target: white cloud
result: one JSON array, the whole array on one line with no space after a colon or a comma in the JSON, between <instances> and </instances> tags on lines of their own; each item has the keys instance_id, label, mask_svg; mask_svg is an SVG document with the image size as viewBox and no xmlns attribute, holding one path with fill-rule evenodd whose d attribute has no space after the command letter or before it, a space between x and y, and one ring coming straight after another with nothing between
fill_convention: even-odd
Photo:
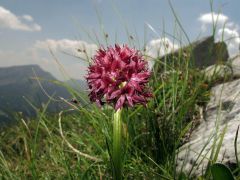
<instances>
[{"instance_id":1,"label":"white cloud","mask_svg":"<svg viewBox=\"0 0 240 180\"><path fill-rule=\"evenodd\" d=\"M152 58L158 58L156 57L162 56L175 50L179 48L179 46L171 41L171 40L165 37L165 38L154 39L149 42L146 47L146 54Z\"/></svg>"},{"instance_id":2,"label":"white cloud","mask_svg":"<svg viewBox=\"0 0 240 180\"><path fill-rule=\"evenodd\" d=\"M41 31L41 26L35 23L33 23L33 18L29 15L24 15L21 17L19 17L14 14L10 11L1 6L0 7L0 28L4 28L16 30L29 31ZM20 19L25 19L27 21L32 23L28 24L30 23L27 24L21 21L23 20Z\"/></svg>"},{"instance_id":3,"label":"white cloud","mask_svg":"<svg viewBox=\"0 0 240 180\"><path fill-rule=\"evenodd\" d=\"M201 16L197 19L201 22L205 24L212 24L213 22L216 23L216 22L220 24L224 24L229 18L226 15L222 14L218 14L214 12L212 13L208 13L200 15Z\"/></svg>"},{"instance_id":4,"label":"white cloud","mask_svg":"<svg viewBox=\"0 0 240 180\"><path fill-rule=\"evenodd\" d=\"M224 40L228 46L228 50L230 55L233 56L237 54L238 52L239 54L240 41L240 37L239 33L237 29L231 29L227 27L223 28L220 28L217 33L217 40L222 41L220 40Z\"/></svg>"},{"instance_id":5,"label":"white cloud","mask_svg":"<svg viewBox=\"0 0 240 180\"><path fill-rule=\"evenodd\" d=\"M164 38L160 38L151 40L147 45L146 48L146 54L148 58L147 58L149 61L149 65L151 69L154 63L154 59L158 57L160 57L173 51L177 50L179 47L180 46L175 43L174 43L169 39L165 37Z\"/></svg>"},{"instance_id":6,"label":"white cloud","mask_svg":"<svg viewBox=\"0 0 240 180\"><path fill-rule=\"evenodd\" d=\"M208 13L201 15L198 19L202 24L202 28L203 32L209 31L210 28L212 28L213 19L216 26L216 32L215 37L216 41L225 41L228 47L228 49L230 56L233 56L239 53L240 38L239 33L239 25L236 23L232 21L231 21L229 17L223 14L218 14L214 12L212 13Z\"/></svg>"},{"instance_id":7,"label":"white cloud","mask_svg":"<svg viewBox=\"0 0 240 180\"><path fill-rule=\"evenodd\" d=\"M32 31L41 31L42 30L41 26L35 23L32 25Z\"/></svg>"},{"instance_id":8,"label":"white cloud","mask_svg":"<svg viewBox=\"0 0 240 180\"><path fill-rule=\"evenodd\" d=\"M32 16L28 15L23 15L22 18L27 21L32 22L33 20Z\"/></svg>"},{"instance_id":9,"label":"white cloud","mask_svg":"<svg viewBox=\"0 0 240 180\"><path fill-rule=\"evenodd\" d=\"M93 57L93 56L98 48L96 44L90 44L84 41L73 40L67 39L56 40L52 39L46 39L48 40L41 41L37 41L34 46L34 48L38 49L47 50L51 49L52 51L56 52L60 51L72 54L79 57L83 59L85 59Z\"/></svg>"},{"instance_id":10,"label":"white cloud","mask_svg":"<svg viewBox=\"0 0 240 180\"><path fill-rule=\"evenodd\" d=\"M220 14L218 14L214 12L207 13L200 15L200 17L198 19L202 24L201 28L204 33L207 29L208 25L214 24L213 23L213 21L215 25L223 27L223 25L227 22L229 18L226 15L222 14L218 13Z\"/></svg>"},{"instance_id":11,"label":"white cloud","mask_svg":"<svg viewBox=\"0 0 240 180\"><path fill-rule=\"evenodd\" d=\"M240 43L240 39L238 31L234 29L233 30L228 28L222 29L224 28L222 28L218 30L218 36L221 36L219 37L223 36L225 40L231 40L231 39L235 41L236 43Z\"/></svg>"}]
</instances>

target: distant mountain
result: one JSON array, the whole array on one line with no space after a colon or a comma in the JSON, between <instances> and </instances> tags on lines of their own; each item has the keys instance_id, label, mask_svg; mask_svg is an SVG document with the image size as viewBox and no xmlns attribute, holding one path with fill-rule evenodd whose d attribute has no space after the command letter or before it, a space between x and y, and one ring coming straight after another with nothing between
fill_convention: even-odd
<instances>
[{"instance_id":1,"label":"distant mountain","mask_svg":"<svg viewBox=\"0 0 240 180\"><path fill-rule=\"evenodd\" d=\"M20 66L8 67L0 68L0 124L8 121L8 122L13 120L13 114L20 112L25 116L32 116L36 115L36 112L32 106L32 105L38 108L42 108L44 104L48 104L49 98L44 91L51 96L57 97L59 96L63 97L67 99L71 97L67 90L63 87L52 82L57 80L49 73L43 70L37 65L26 65L24 66ZM56 112L65 107L66 104L59 102L54 102L52 100L47 109L50 112ZM35 74L40 78L41 88L37 80Z\"/></svg>"}]
</instances>

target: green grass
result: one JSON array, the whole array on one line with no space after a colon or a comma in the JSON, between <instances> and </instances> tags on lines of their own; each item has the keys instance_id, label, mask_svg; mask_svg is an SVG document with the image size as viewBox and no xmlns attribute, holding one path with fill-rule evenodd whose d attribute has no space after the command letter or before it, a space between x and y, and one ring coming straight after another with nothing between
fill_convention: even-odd
<instances>
[{"instance_id":1,"label":"green grass","mask_svg":"<svg viewBox=\"0 0 240 180\"><path fill-rule=\"evenodd\" d=\"M26 122L19 119L18 124L1 132L0 139L0 176L4 179L26 179L24 178L36 179L111 179L112 175L111 155L112 139L112 115L113 111L111 107L106 107L102 110L92 105L83 108L72 105L68 108L77 108L73 111L66 111L59 115L47 115L44 109L38 112L38 117L31 121ZM198 106L203 105L206 101L208 97L208 88L204 85L204 81L200 72L189 68L187 64L170 66L166 68L164 64L160 63L154 68L158 70L153 75L150 84L155 96L147 105L147 107L139 106L129 109L124 109L122 118L124 122L123 129L124 147L123 158L124 164L123 173L125 179L157 179L161 178L166 179L173 179L177 177L175 169L176 165L176 150L181 145L184 135L193 127L194 123L193 118L198 116ZM63 130L61 135L60 127ZM69 147L67 143L72 144ZM73 94L77 95L77 91ZM61 123L59 127L59 119Z\"/></svg>"},{"instance_id":2,"label":"green grass","mask_svg":"<svg viewBox=\"0 0 240 180\"><path fill-rule=\"evenodd\" d=\"M29 122L19 118L17 125L4 129L0 135L0 179L111 179L113 175L111 159L112 135L112 118L114 110L110 107L106 106L101 110L93 104L83 107L75 105L63 100L70 105L68 110L55 115L50 115L45 112L47 106L41 110L36 109L38 116ZM195 68L189 67L188 63L189 59L182 60L183 57L181 53L176 59L167 64L163 63L160 59L156 59L156 63L150 83L154 96L147 106L138 106L134 108L125 109L122 113L123 127L123 137L122 160L124 165L123 170L124 179L177 179L181 177L176 170L177 149L189 138L185 136L197 126L200 114L199 107L203 107L207 102L209 98L209 91L210 85L206 83L204 76L201 71ZM69 87L69 91L77 98L84 97L81 93L75 91ZM188 180L193 175L188 174ZM214 154L214 161L218 155Z\"/></svg>"},{"instance_id":3,"label":"green grass","mask_svg":"<svg viewBox=\"0 0 240 180\"><path fill-rule=\"evenodd\" d=\"M62 99L64 101L69 104L69 110L60 113L55 115L50 115L46 113L47 104L43 110L36 109L38 117L29 121L19 118L17 125L2 130L0 134L0 179L112 179L113 175L113 171L111 159L112 135L112 125L113 108L106 106L101 110L93 104L82 107L72 104ZM188 135L197 125L200 118L200 108L208 103L210 87L216 83L217 79L210 82L205 80L204 73L190 64L190 57L180 50L179 55L174 58L170 57L164 59L156 58L150 83L154 95L147 107L139 106L123 110L122 114L123 126L123 135L122 160L124 165L123 172L124 179L185 179L189 179L193 178L191 173L187 175L180 174L176 170L177 149L188 139ZM82 93L67 87L71 94L82 102L88 103L87 97ZM186 34L181 25L177 17L176 19L180 29ZM129 38L129 31L125 25L126 33ZM216 148L219 153L220 143L219 143ZM213 154L214 162L218 154ZM191 54L191 48L189 48L187 54ZM211 172L204 177L211 177ZM108 44L107 39L104 43Z\"/></svg>"}]
</instances>

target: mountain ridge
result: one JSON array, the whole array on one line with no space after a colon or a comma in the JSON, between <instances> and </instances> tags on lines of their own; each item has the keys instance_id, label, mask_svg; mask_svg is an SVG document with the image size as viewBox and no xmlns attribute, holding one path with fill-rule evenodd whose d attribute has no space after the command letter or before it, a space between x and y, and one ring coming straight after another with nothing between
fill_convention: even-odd
<instances>
[{"instance_id":1,"label":"mountain ridge","mask_svg":"<svg viewBox=\"0 0 240 180\"><path fill-rule=\"evenodd\" d=\"M28 102L32 103L37 109L43 108L43 104L47 104L49 98L43 90L47 92L50 96L54 95L54 97L62 97L68 99L72 98L70 94L66 88L60 85L55 84L51 81L58 81L52 74L42 69L40 66L34 64L32 65L26 65L7 67L0 67L0 124L2 124L14 120L14 116L11 114L15 114L19 112L26 117L31 117L36 115L36 113L32 106ZM46 111L55 113L67 107L67 105L62 102L50 102ZM77 80L76 83L82 82L81 80ZM72 85L66 82L61 82L67 84L71 86ZM81 87L86 88L85 86L80 85ZM35 78L39 78L39 82Z\"/></svg>"}]
</instances>

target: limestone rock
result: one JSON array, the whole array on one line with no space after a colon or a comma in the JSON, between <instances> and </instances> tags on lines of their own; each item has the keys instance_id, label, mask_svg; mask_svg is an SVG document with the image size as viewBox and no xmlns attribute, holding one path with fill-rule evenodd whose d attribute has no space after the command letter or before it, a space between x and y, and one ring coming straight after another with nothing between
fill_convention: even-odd
<instances>
[{"instance_id":1,"label":"limestone rock","mask_svg":"<svg viewBox=\"0 0 240 180\"><path fill-rule=\"evenodd\" d=\"M203 70L203 73L205 73L205 77L208 81L217 80L217 79L220 80L224 80L224 79L233 75L231 67L226 65L217 64L215 65L210 66Z\"/></svg>"},{"instance_id":2,"label":"limestone rock","mask_svg":"<svg viewBox=\"0 0 240 180\"><path fill-rule=\"evenodd\" d=\"M230 64L233 72L233 77L236 78L240 78L240 55L238 55L236 56L230 60L229 61Z\"/></svg>"},{"instance_id":3,"label":"limestone rock","mask_svg":"<svg viewBox=\"0 0 240 180\"><path fill-rule=\"evenodd\" d=\"M185 173L189 173L191 170L191 174L200 175L206 169L215 137L218 137L217 144L219 143L219 136L227 125L227 129L223 141L219 154L217 158L217 162L221 162L225 164L233 166L236 165L236 160L234 146L234 142L235 136L237 129L240 124L240 80L236 80L234 81L218 85L212 88L211 93L211 98L206 108L203 118L200 122L200 125L193 131L189 140L186 144L179 148L177 163L177 168L180 173L181 168ZM238 157L240 160L240 137L238 137L237 147L239 151L238 152ZM218 131L216 131L218 125Z\"/></svg>"}]
</instances>

